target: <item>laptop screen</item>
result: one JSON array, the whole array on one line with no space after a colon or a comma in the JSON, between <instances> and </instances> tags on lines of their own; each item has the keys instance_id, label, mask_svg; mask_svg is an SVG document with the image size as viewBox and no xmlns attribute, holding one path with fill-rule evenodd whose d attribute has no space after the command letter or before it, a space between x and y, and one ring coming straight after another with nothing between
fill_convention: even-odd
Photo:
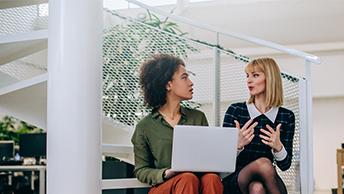
<instances>
[{"instance_id":1,"label":"laptop screen","mask_svg":"<svg viewBox=\"0 0 344 194\"><path fill-rule=\"evenodd\" d=\"M174 129L172 151L172 170L177 171L211 172L234 172L235 168L237 152L237 147L238 131L236 128L214 127L177 125Z\"/></svg>"}]
</instances>

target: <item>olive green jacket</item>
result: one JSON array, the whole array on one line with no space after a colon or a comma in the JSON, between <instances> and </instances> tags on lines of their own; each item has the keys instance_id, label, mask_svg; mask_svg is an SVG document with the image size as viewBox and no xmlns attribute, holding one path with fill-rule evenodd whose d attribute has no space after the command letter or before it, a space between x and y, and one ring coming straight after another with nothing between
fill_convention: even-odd
<instances>
[{"instance_id":1,"label":"olive green jacket","mask_svg":"<svg viewBox=\"0 0 344 194\"><path fill-rule=\"evenodd\" d=\"M164 182L163 176L163 172L167 169L171 168L172 141L173 137L173 129L162 117L157 110L154 110L136 125L136 128L131 140L134 146L135 164L134 174L141 182L150 184L151 185L155 185ZM207 126L208 124L207 120L203 112L193 109L181 107L181 118L178 125L194 125Z\"/></svg>"}]
</instances>

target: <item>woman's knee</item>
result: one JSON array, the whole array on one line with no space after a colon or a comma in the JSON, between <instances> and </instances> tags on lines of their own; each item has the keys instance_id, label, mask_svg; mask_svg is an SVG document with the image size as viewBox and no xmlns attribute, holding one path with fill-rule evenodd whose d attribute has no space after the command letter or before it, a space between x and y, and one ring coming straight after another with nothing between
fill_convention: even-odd
<instances>
[{"instance_id":1,"label":"woman's knee","mask_svg":"<svg viewBox=\"0 0 344 194\"><path fill-rule=\"evenodd\" d=\"M254 181L250 183L249 186L249 193L252 194L265 194L265 192L266 194L265 189L262 183L257 181Z\"/></svg>"},{"instance_id":2,"label":"woman's knee","mask_svg":"<svg viewBox=\"0 0 344 194\"><path fill-rule=\"evenodd\" d=\"M187 184L191 183L194 184L199 185L199 181L198 177L194 174L189 172L187 172L179 174L179 182L182 182Z\"/></svg>"},{"instance_id":3,"label":"woman's knee","mask_svg":"<svg viewBox=\"0 0 344 194\"><path fill-rule=\"evenodd\" d=\"M274 169L272 162L267 158L263 157L258 159L254 162L258 162L257 163L259 167L259 174L263 175L268 176L274 177L276 174L275 167Z\"/></svg>"},{"instance_id":4,"label":"woman's knee","mask_svg":"<svg viewBox=\"0 0 344 194\"><path fill-rule=\"evenodd\" d=\"M212 183L216 182L217 183L221 183L222 185L221 179L219 175L214 173L208 173L204 175L201 178L202 183Z\"/></svg>"},{"instance_id":5,"label":"woman's knee","mask_svg":"<svg viewBox=\"0 0 344 194\"><path fill-rule=\"evenodd\" d=\"M220 176L214 173L205 173L201 178L201 189L202 193L207 194L214 193L218 194L222 194L224 189Z\"/></svg>"},{"instance_id":6,"label":"woman's knee","mask_svg":"<svg viewBox=\"0 0 344 194\"><path fill-rule=\"evenodd\" d=\"M262 157L255 160L259 165L267 165L272 166L272 164L271 160L265 157Z\"/></svg>"}]
</instances>

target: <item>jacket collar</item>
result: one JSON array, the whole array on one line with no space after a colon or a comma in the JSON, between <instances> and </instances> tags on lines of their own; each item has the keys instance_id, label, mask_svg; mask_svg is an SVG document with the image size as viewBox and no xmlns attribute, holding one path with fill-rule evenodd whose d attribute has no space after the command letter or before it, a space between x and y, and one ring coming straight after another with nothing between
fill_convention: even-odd
<instances>
[{"instance_id":1,"label":"jacket collar","mask_svg":"<svg viewBox=\"0 0 344 194\"><path fill-rule=\"evenodd\" d=\"M263 114L264 115L271 121L274 123L276 119L278 113L279 107L273 107L266 112L264 113L260 113L259 111L254 104L255 103L250 103L250 105L247 101L246 104L249 114L250 118L253 119Z\"/></svg>"},{"instance_id":2,"label":"jacket collar","mask_svg":"<svg viewBox=\"0 0 344 194\"><path fill-rule=\"evenodd\" d=\"M188 112L187 108L186 108L182 106L180 106L180 112L183 118L186 117L187 112ZM156 118L160 116L162 117L159 112L158 109L159 108L156 108L152 110L152 117L155 118Z\"/></svg>"}]
</instances>

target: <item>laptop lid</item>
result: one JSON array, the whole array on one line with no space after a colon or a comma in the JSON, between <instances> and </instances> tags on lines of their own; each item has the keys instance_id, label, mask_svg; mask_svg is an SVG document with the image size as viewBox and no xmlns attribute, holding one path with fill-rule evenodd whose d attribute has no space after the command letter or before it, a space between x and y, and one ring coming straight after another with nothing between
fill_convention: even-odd
<instances>
[{"instance_id":1,"label":"laptop lid","mask_svg":"<svg viewBox=\"0 0 344 194\"><path fill-rule=\"evenodd\" d=\"M235 170L237 151L238 129L234 128L199 126L176 125L174 129L172 151L172 156L171 169L174 171L183 171L206 172L234 172Z\"/></svg>"}]
</instances>

